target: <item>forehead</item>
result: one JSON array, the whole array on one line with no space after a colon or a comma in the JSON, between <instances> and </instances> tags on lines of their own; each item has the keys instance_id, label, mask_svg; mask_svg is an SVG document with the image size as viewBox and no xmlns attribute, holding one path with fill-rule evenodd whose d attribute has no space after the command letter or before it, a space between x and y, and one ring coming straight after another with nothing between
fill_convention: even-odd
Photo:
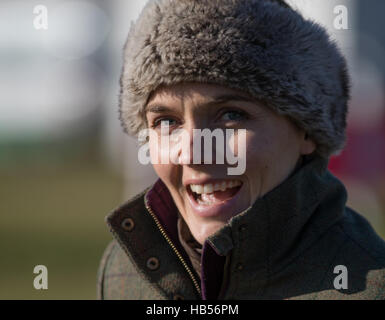
<instances>
[{"instance_id":1,"label":"forehead","mask_svg":"<svg viewBox=\"0 0 385 320\"><path fill-rule=\"evenodd\" d=\"M220 85L215 84L193 83L182 83L169 86L161 86L150 95L147 103L147 107L156 104L168 102L168 103L185 101L190 100L196 102L203 101L201 102L224 100L240 100L252 102L256 102L255 99L245 92Z\"/></svg>"}]
</instances>

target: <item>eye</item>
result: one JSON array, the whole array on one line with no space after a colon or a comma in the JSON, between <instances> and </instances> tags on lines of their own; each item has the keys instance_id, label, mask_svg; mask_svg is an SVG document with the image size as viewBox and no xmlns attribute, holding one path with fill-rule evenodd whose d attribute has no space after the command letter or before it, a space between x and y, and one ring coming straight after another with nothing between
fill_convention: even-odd
<instances>
[{"instance_id":1,"label":"eye","mask_svg":"<svg viewBox=\"0 0 385 320\"><path fill-rule=\"evenodd\" d=\"M247 115L245 112L238 110L229 110L224 112L223 112L221 116L220 117L221 120L228 121L241 121L247 119Z\"/></svg>"},{"instance_id":2,"label":"eye","mask_svg":"<svg viewBox=\"0 0 385 320\"><path fill-rule=\"evenodd\" d=\"M165 118L159 118L155 120L151 126L153 129L158 128L160 129L163 126L167 126L172 127L176 125L177 125L177 121L175 119L169 118Z\"/></svg>"}]
</instances>

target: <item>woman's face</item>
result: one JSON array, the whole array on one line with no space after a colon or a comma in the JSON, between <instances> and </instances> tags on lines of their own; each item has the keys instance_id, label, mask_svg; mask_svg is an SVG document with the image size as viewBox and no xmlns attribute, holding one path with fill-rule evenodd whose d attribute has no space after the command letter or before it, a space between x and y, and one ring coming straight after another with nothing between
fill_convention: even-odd
<instances>
[{"instance_id":1,"label":"woman's face","mask_svg":"<svg viewBox=\"0 0 385 320\"><path fill-rule=\"evenodd\" d=\"M234 216L245 210L261 197L284 181L292 173L301 155L313 153L316 145L288 119L275 113L243 92L218 85L210 84L185 83L161 88L152 94L146 107L146 117L150 131L149 145L152 160L165 152L161 139L166 137L160 128L168 123L170 135L182 129L190 135L186 138L169 142L169 148L177 159L164 164L153 164L155 170L170 192L176 205L196 240L203 245L206 238L220 229ZM205 164L203 150L200 163L193 160L193 129L221 129L226 137L226 129L235 129L231 145L234 156L242 157L246 169L239 175L229 175L228 168L235 166L224 158L224 162L218 161L215 155L216 147L215 138L212 144L213 164ZM244 129L245 135L238 141L241 133L239 129Z\"/></svg>"}]
</instances>

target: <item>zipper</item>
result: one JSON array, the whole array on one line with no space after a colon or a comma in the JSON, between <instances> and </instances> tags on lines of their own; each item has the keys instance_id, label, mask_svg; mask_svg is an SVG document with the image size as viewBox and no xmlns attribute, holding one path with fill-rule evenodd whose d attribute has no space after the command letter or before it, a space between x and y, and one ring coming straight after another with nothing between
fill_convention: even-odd
<instances>
[{"instance_id":1,"label":"zipper","mask_svg":"<svg viewBox=\"0 0 385 320\"><path fill-rule=\"evenodd\" d=\"M144 197L145 201L145 206L147 210L150 214L154 220L159 230L181 262L184 267L189 275L195 287L195 288L201 298L201 290L197 280L189 267L178 250L172 242L163 228L158 219L149 205L148 205L146 196Z\"/></svg>"}]
</instances>

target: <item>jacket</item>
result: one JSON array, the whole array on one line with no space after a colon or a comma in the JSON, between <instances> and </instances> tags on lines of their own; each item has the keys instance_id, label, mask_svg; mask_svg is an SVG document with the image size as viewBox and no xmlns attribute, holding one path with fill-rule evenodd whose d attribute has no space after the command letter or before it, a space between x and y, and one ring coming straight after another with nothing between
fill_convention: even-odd
<instances>
[{"instance_id":1,"label":"jacket","mask_svg":"<svg viewBox=\"0 0 385 320\"><path fill-rule=\"evenodd\" d=\"M177 238L177 211L165 198L170 197L166 187L159 181L108 215L106 220L114 238L104 252L98 272L97 293L98 299L206 299L210 300L269 299L385 299L385 243L375 232L365 218L346 206L347 194L345 187L327 168L328 160L315 156L277 187L256 201L250 208L234 217L221 229L207 239L203 245L201 279L194 270L185 251ZM148 197L155 192L158 197Z\"/></svg>"}]
</instances>

